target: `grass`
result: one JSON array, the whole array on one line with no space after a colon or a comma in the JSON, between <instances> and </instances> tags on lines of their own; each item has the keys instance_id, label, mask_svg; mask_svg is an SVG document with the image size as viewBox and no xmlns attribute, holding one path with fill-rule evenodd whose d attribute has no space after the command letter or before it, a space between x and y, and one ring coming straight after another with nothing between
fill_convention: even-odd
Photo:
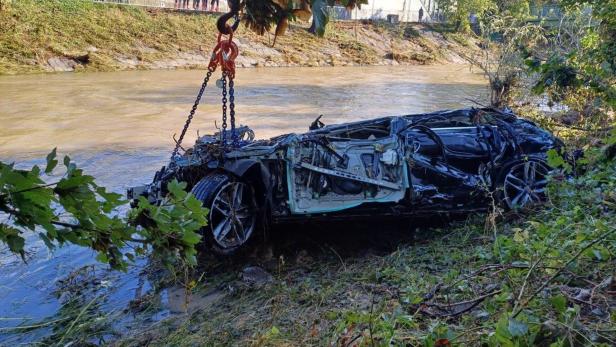
<instances>
[{"instance_id":1,"label":"grass","mask_svg":"<svg viewBox=\"0 0 616 347\"><path fill-rule=\"evenodd\" d=\"M224 262L202 259L193 276L177 276L190 295L188 314L174 316L157 323L151 323L152 315L160 311L161 299L158 290L165 284L155 284L152 292L133 301L125 311L105 312L104 305L114 288L105 288L92 270L86 269L57 282L57 295L71 295L56 316L45 321L2 330L11 333L29 333L38 329L51 329L42 342L47 345L106 343L111 341L120 346L252 345L257 346L337 345L378 346L467 346L616 346L616 130L612 130L604 139L595 138L575 167L576 176L565 179L555 174L549 185L547 202L533 210L504 211L494 206L490 214L477 216L439 228L422 228L413 236L399 225L395 228L379 225L363 232L352 227L322 229L327 241L310 239L315 232L285 231L275 243L278 248L259 257L233 258ZM245 267L256 262L274 277L271 283L253 285L237 278ZM555 153L549 153L551 165L565 171L574 170ZM154 267L146 273L161 279L161 272ZM129 328L139 327L127 334Z\"/></svg>"},{"instance_id":2,"label":"grass","mask_svg":"<svg viewBox=\"0 0 616 347\"><path fill-rule=\"evenodd\" d=\"M175 57L180 50L190 50L199 51L204 42L213 42L216 34L215 17L204 15L188 15L158 11L148 11L135 7L102 5L83 0L52 0L40 1L24 0L15 1L0 13L0 73L18 73L43 71L44 62L52 56L79 57L87 54L89 61L83 67L87 71L116 70L117 56L136 57L144 61Z\"/></svg>"},{"instance_id":3,"label":"grass","mask_svg":"<svg viewBox=\"0 0 616 347\"><path fill-rule=\"evenodd\" d=\"M131 302L125 310L105 311L105 305L114 289L102 283L100 276L113 276L110 272L97 273L91 267L80 270L57 282L56 296L68 298L56 316L44 321L2 330L14 334L27 334L39 329L49 331L40 342L46 345L110 343L120 346L143 346L241 345L262 346L337 345L346 346L615 346L616 339L616 129L604 137L588 139L585 155L572 167L554 152L548 155L550 164L562 172L570 172L572 176L553 175L549 185L547 202L533 210L506 211L494 206L488 215L471 216L465 221L418 229L414 235L399 224L395 227L383 225L348 226L321 230L324 239L315 239L321 227L303 226L317 230L285 230L273 239L274 250L263 249L261 257L255 254L221 261L204 256L194 274L184 273L175 278L189 295L186 313L153 323L152 319L163 307L160 291L171 280L153 263L144 274L153 284L153 290ZM255 285L240 278L245 266L257 264L272 274L273 281ZM579 134L572 132L570 141L579 140Z\"/></svg>"},{"instance_id":4,"label":"grass","mask_svg":"<svg viewBox=\"0 0 616 347\"><path fill-rule=\"evenodd\" d=\"M162 66L175 67L170 62L183 58L184 53L200 59L187 63L185 67L203 67L217 36L216 15L181 13L166 10L96 4L89 0L21 0L5 4L0 13L0 74L40 73L52 70L50 59L60 60L74 67L74 71L111 71L137 68L142 69L158 68ZM432 43L412 27L375 24L350 26L343 23L331 23L323 39L308 33L303 23L294 23L285 34L277 39L275 49L278 53L273 57L266 53L274 40L273 34L257 35L243 26L239 28L236 37L242 39L241 56L256 58L261 66L268 62L278 65L320 66L358 64L365 65L382 63L392 55L392 51L413 52L403 56L399 63L429 63L443 61L437 51L439 43ZM452 40L452 47L469 50Z\"/></svg>"},{"instance_id":5,"label":"grass","mask_svg":"<svg viewBox=\"0 0 616 347\"><path fill-rule=\"evenodd\" d=\"M614 279L616 257L616 161L605 157L605 151L598 149L587 151L587 157L581 164L586 171L575 179L551 182L548 204L533 211L493 211L491 218L475 216L445 228L422 230L412 242L402 242L392 251L338 256L338 252L323 245L321 252L294 251L281 254L268 268L275 278L274 283L259 287L245 286L233 276L242 269L229 267L223 281L197 288L197 293L223 287L223 298L212 302L186 317L169 320L119 341L120 346L135 346L147 343L153 346L230 345L274 346L325 345L385 346L394 345L419 346L535 346L612 346L616 344L616 283ZM606 143L616 145L616 131Z\"/></svg>"}]
</instances>

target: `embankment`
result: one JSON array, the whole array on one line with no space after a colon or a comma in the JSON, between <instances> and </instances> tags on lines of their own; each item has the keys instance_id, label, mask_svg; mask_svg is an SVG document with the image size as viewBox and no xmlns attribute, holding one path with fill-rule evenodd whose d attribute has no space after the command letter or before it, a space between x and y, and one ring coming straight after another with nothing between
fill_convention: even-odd
<instances>
[{"instance_id":1,"label":"embankment","mask_svg":"<svg viewBox=\"0 0 616 347\"><path fill-rule=\"evenodd\" d=\"M141 69L205 68L209 59L210 51L216 39L215 15L183 13L159 10L149 10L133 7L95 4L86 0L52 0L48 1L20 0L4 6L0 11L0 74L11 74L68 71L108 71ZM374 23L338 23L329 25L325 38L318 38L308 33L302 23L292 26L273 46L274 34L259 36L242 26L235 36L241 53L236 62L240 67L283 66L330 66L463 63L463 56L478 49L471 39L419 24L397 26Z\"/></svg>"}]
</instances>

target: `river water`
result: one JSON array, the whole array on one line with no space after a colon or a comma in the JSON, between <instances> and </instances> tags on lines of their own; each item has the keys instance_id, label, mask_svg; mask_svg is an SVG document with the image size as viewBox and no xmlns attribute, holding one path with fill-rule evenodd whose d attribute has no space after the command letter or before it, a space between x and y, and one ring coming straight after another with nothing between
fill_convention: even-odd
<instances>
[{"instance_id":1,"label":"river water","mask_svg":"<svg viewBox=\"0 0 616 347\"><path fill-rule=\"evenodd\" d=\"M42 163L46 154L56 146L60 155L69 154L87 173L96 177L99 184L121 193L129 186L147 183L158 168L165 164L173 144L172 136L181 129L204 75L204 71L136 71L132 72L14 76L0 77L0 160L26 167ZM321 113L326 124L345 122L390 115L415 113L475 105L470 100L481 102L486 98L485 82L482 76L461 65L418 67L287 68L238 70L236 81L236 107L238 123L251 126L259 139L284 133L307 131L308 125ZM67 300L57 289L67 276L83 266L96 263L92 252L78 247L63 247L50 252L32 235L26 245L28 252L27 263L9 253L6 247L0 246L0 344L34 341L52 332L48 325L31 331L14 327L36 325L54 318ZM122 309L133 299L149 289L148 284L140 275L146 263L142 260L125 274L107 272L99 285L113 287L101 309L113 310ZM216 120L220 124L220 92L212 81L188 134L185 144L193 143L198 129L201 134L213 132ZM163 298L158 318L174 313L170 300ZM93 271L105 271L96 266Z\"/></svg>"}]
</instances>

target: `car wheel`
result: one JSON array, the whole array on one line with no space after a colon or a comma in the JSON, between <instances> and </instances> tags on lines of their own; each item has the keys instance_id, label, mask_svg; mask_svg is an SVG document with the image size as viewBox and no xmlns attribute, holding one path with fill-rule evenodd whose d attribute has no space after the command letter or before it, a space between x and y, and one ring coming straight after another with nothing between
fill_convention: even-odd
<instances>
[{"instance_id":1,"label":"car wheel","mask_svg":"<svg viewBox=\"0 0 616 347\"><path fill-rule=\"evenodd\" d=\"M518 209L527 207L545 200L546 196L545 192L548 182L547 177L549 174L549 167L543 161L533 159L522 161L517 161L510 164L505 167L501 174L499 195L504 206L510 209Z\"/></svg>"},{"instance_id":2,"label":"car wheel","mask_svg":"<svg viewBox=\"0 0 616 347\"><path fill-rule=\"evenodd\" d=\"M203 203L203 206L209 209L208 218L208 225L202 229L206 243L218 254L230 254L236 251L248 243L254 233L257 226L257 209L254 191L252 186L227 174L216 173L207 176L200 180L192 189L192 194Z\"/></svg>"}]
</instances>

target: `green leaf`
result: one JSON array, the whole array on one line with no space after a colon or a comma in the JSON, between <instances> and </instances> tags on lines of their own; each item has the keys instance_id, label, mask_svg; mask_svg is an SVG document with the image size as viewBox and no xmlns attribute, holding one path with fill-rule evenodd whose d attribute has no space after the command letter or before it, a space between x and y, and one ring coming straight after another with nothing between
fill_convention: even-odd
<instances>
[{"instance_id":1,"label":"green leaf","mask_svg":"<svg viewBox=\"0 0 616 347\"><path fill-rule=\"evenodd\" d=\"M184 242L190 245L194 245L198 243L201 239L201 235L198 234L192 231L186 231L183 236L182 239Z\"/></svg>"},{"instance_id":2,"label":"green leaf","mask_svg":"<svg viewBox=\"0 0 616 347\"><path fill-rule=\"evenodd\" d=\"M96 255L96 260L102 263L108 263L109 261L109 260L108 256L104 253L98 253L97 257Z\"/></svg>"},{"instance_id":3,"label":"green leaf","mask_svg":"<svg viewBox=\"0 0 616 347\"><path fill-rule=\"evenodd\" d=\"M39 236L43 241L49 250L55 248L55 246L48 236L47 235L43 233L39 233Z\"/></svg>"},{"instance_id":4,"label":"green leaf","mask_svg":"<svg viewBox=\"0 0 616 347\"><path fill-rule=\"evenodd\" d=\"M527 334L528 332L528 325L523 322L517 320L513 318L510 318L509 321L508 326L508 330L511 335L515 337L518 336L523 336Z\"/></svg>"},{"instance_id":5,"label":"green leaf","mask_svg":"<svg viewBox=\"0 0 616 347\"><path fill-rule=\"evenodd\" d=\"M11 251L15 253L19 253L23 258L25 254L24 249L25 241L23 237L21 237L19 230L4 224L0 224L0 241L4 242L8 246Z\"/></svg>"},{"instance_id":6,"label":"green leaf","mask_svg":"<svg viewBox=\"0 0 616 347\"><path fill-rule=\"evenodd\" d=\"M494 345L503 346L514 346L511 340L511 335L508 330L507 316L502 316L497 323L494 337L498 343Z\"/></svg>"},{"instance_id":7,"label":"green leaf","mask_svg":"<svg viewBox=\"0 0 616 347\"><path fill-rule=\"evenodd\" d=\"M550 298L550 302L559 313L563 313L566 311L567 307L567 299L562 295L557 295Z\"/></svg>"},{"instance_id":8,"label":"green leaf","mask_svg":"<svg viewBox=\"0 0 616 347\"><path fill-rule=\"evenodd\" d=\"M18 253L20 254L23 259L25 254L24 252L25 240L23 237L19 236L8 236L6 242L12 252Z\"/></svg>"},{"instance_id":9,"label":"green leaf","mask_svg":"<svg viewBox=\"0 0 616 347\"><path fill-rule=\"evenodd\" d=\"M279 329L275 326L271 326L273 327L265 334L267 338L273 338L277 337L280 333Z\"/></svg>"},{"instance_id":10,"label":"green leaf","mask_svg":"<svg viewBox=\"0 0 616 347\"><path fill-rule=\"evenodd\" d=\"M181 199L187 194L185 190L185 189L187 185L185 182L179 182L175 179L168 183L167 188L170 193L171 194L176 198Z\"/></svg>"},{"instance_id":11,"label":"green leaf","mask_svg":"<svg viewBox=\"0 0 616 347\"><path fill-rule=\"evenodd\" d=\"M67 173L70 174L75 170L77 169L76 164L72 163L69 156L65 156L63 160L63 162L67 170Z\"/></svg>"},{"instance_id":12,"label":"green leaf","mask_svg":"<svg viewBox=\"0 0 616 347\"><path fill-rule=\"evenodd\" d=\"M56 154L57 148L55 148L47 155L46 160L47 164L45 169L45 173L47 174L51 173L58 163L58 160L56 160Z\"/></svg>"},{"instance_id":13,"label":"green leaf","mask_svg":"<svg viewBox=\"0 0 616 347\"><path fill-rule=\"evenodd\" d=\"M547 159L548 165L555 168L559 168L564 166L565 162L562 156L554 149L550 149L547 153Z\"/></svg>"}]
</instances>

